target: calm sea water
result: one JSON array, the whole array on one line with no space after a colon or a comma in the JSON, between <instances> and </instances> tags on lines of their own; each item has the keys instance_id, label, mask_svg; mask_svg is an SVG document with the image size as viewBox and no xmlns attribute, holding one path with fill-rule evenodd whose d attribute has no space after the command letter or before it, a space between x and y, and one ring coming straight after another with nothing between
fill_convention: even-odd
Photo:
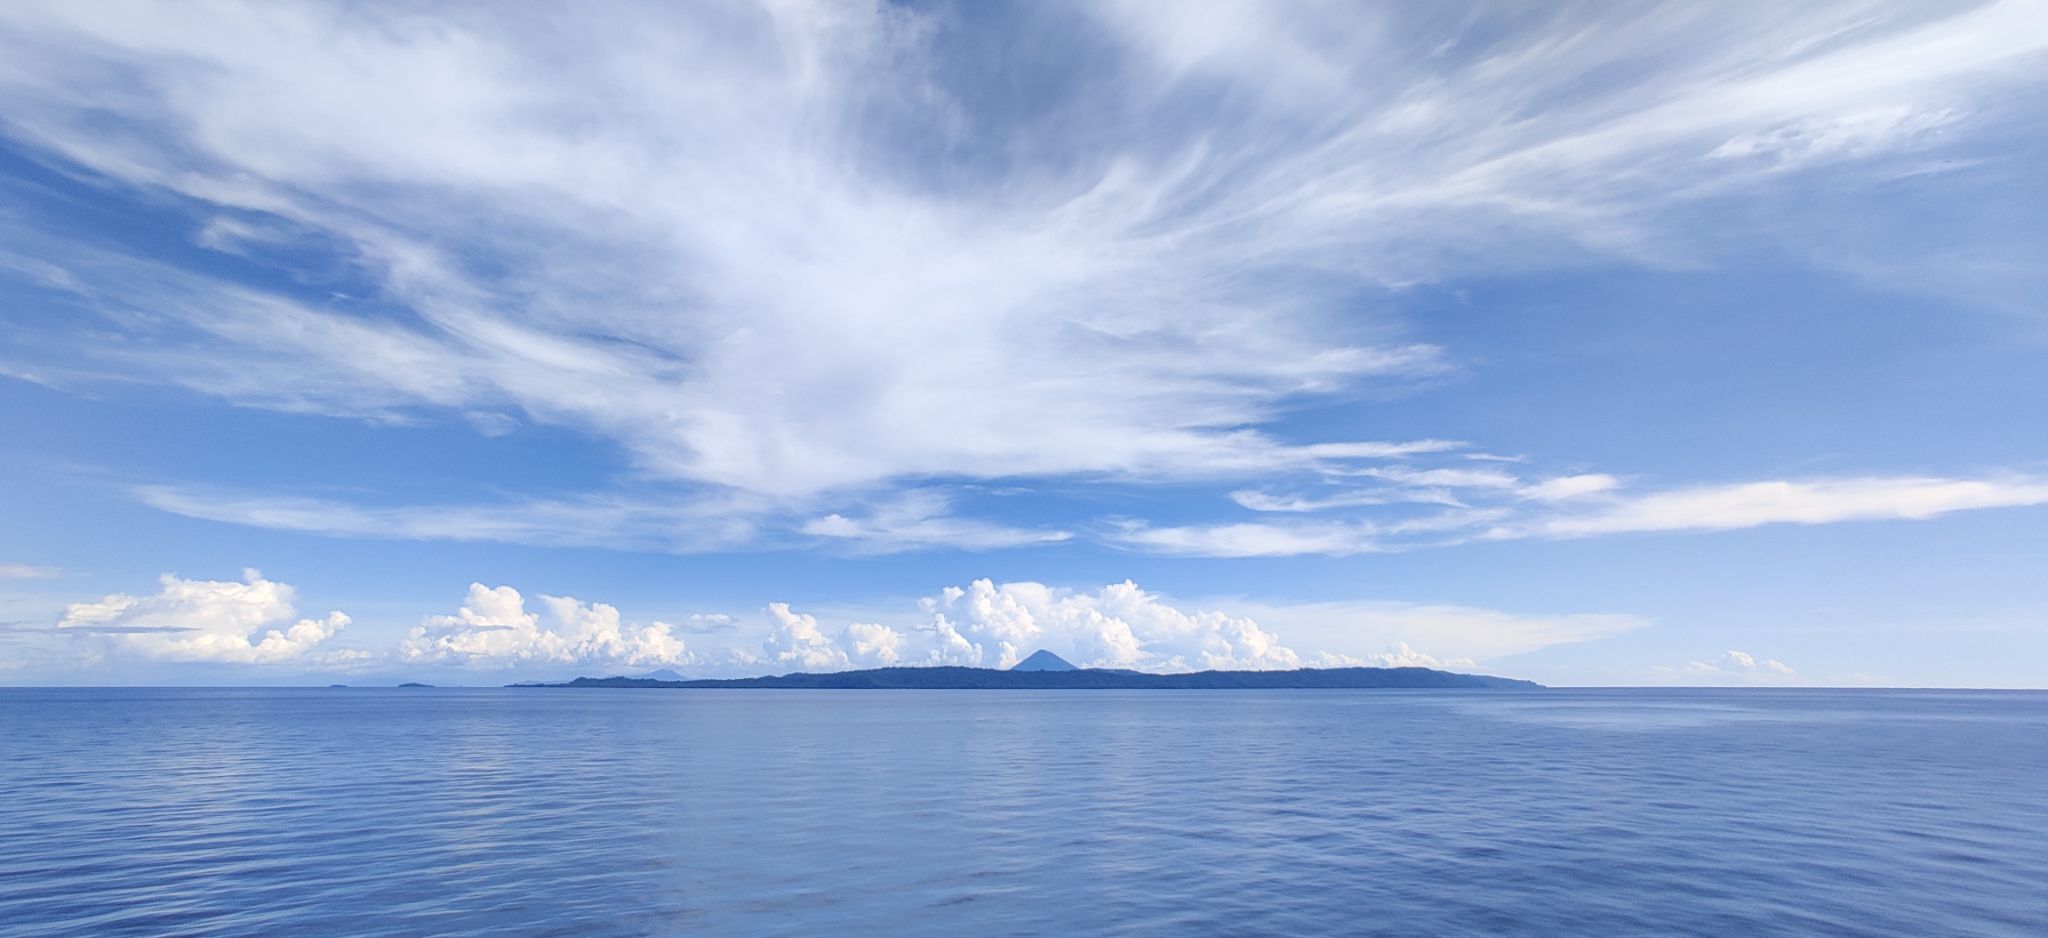
<instances>
[{"instance_id":1,"label":"calm sea water","mask_svg":"<svg viewBox=\"0 0 2048 938\"><path fill-rule=\"evenodd\" d=\"M2048 695L2032 693L1675 691L1427 692L970 692L359 690L0 690L0 934L617 934L724 933L1001 935L1018 934L2039 935L2048 934Z\"/></svg>"}]
</instances>

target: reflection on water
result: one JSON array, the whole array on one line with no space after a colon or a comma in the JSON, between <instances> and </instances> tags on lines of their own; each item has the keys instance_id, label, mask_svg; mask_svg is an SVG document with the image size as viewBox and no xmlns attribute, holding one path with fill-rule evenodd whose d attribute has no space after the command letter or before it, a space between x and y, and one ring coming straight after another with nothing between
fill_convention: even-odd
<instances>
[{"instance_id":1,"label":"reflection on water","mask_svg":"<svg viewBox=\"0 0 2048 938\"><path fill-rule=\"evenodd\" d=\"M0 934L668 934L682 931L907 934L1145 933L2042 935L2048 927L2048 695L1869 691L1237 692L987 692L324 690L0 690Z\"/></svg>"}]
</instances>

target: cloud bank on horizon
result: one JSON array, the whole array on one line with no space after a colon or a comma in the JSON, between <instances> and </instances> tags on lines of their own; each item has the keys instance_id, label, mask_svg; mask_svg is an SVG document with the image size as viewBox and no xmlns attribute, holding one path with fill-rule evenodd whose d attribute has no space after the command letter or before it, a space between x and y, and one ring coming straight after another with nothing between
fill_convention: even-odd
<instances>
[{"instance_id":1,"label":"cloud bank on horizon","mask_svg":"<svg viewBox=\"0 0 2048 938\"><path fill-rule=\"evenodd\" d=\"M1487 383L1509 352L1423 308L1504 282L1765 267L1897 294L1936 294L1980 317L2037 318L2048 223L1991 212L2026 180L2048 116L2048 5L2011 1L1964 4L1789 3L1731 13L1692 4L1545 8L1215 2L1162 14L1146 3L606 5L604 12L323 3L13 3L0 10L0 135L9 209L0 212L0 374L16 385L116 406L163 399L305 427L341 421L455 480L438 488L344 459L327 471L267 471L263 454L224 467L93 449L90 483L139 510L279 536L659 554L800 553L867 562L960 551L1094 557L1336 559L1631 536L1932 519L2048 506L2048 452L1955 455L1729 449L1708 466L1630 428L1583 432L1569 404L1544 413L1545 435L1469 419L1498 401L1543 393ZM1003 664L1043 643L1082 662L1161 669L1411 656L1468 661L1545 647L1518 624L1559 618L1502 613L1491 643L1386 628L1293 651L1252 619L1171 608L1111 568L1058 587L1002 575L943 592L913 625L755 606L743 642L702 654L686 623L622 621L615 607L477 584L455 615L435 614L393 645L417 661L833 666L894 661ZM251 573L240 582L164 578L160 595L71 604L60 624L129 652L200 661L311 661L351 620L294 618L290 589ZM1544 381L1571 382L1574 356L1635 340L1532 302L1526 318L1555 320ZM1767 414L1796 404L1750 386L1731 360L1723 405ZM12 544L0 580L56 580L57 566ZM909 567L921 593L967 577ZM1899 381L1963 384L1971 365ZM1941 250L1899 232L1941 224ZM500 461L545 468L510 484ZM1681 319L1679 301L1631 320ZM121 566L188 569L164 556Z\"/></svg>"},{"instance_id":2,"label":"cloud bank on horizon","mask_svg":"<svg viewBox=\"0 0 2048 938\"><path fill-rule=\"evenodd\" d=\"M1278 620L1310 618L1341 630L1346 651L1298 652L1252 617L1176 604L1129 581L1086 591L980 579L897 608L834 609L838 623L775 601L750 616L700 612L681 622L630 622L612 605L547 594L529 598L512 586L472 583L456 613L427 615L393 648L345 647L336 640L352 619L341 611L294 621L296 589L250 568L240 581L193 580L165 573L154 595L116 594L67 606L56 629L97 639L94 656L221 664L265 664L326 673L463 673L484 678L538 668L562 674L579 668L606 671L670 668L706 676L898 666L1009 667L1043 647L1081 666L1159 671L1289 669L1303 667L1475 667L1478 659L1617 634L1649 624L1627 615L1512 616L1491 611L1388 603L1324 604L1309 608L1261 607L1259 615ZM1438 659L1395 636L1420 640L1458 654Z\"/></svg>"}]
</instances>

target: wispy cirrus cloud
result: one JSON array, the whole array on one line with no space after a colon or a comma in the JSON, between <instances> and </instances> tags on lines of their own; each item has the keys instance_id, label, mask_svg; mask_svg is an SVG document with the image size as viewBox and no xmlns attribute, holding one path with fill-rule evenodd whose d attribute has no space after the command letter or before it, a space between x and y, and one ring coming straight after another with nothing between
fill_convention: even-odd
<instances>
[{"instance_id":1,"label":"wispy cirrus cloud","mask_svg":"<svg viewBox=\"0 0 2048 938\"><path fill-rule=\"evenodd\" d=\"M1848 521L1891 520L1923 520L1954 512L2048 504L2048 479L2015 476L1974 479L1926 477L1880 477L1769 481L1685 488L1621 498L1590 513L1538 520L1525 527L1525 532L1536 536L1573 537L1632 532L1733 530L1771 524L1825 524Z\"/></svg>"},{"instance_id":2,"label":"wispy cirrus cloud","mask_svg":"<svg viewBox=\"0 0 2048 938\"><path fill-rule=\"evenodd\" d=\"M865 513L852 517L834 512L805 522L797 529L805 535L849 542L866 552L885 553L934 547L968 550L980 550L1054 544L1072 539L1072 532L1057 529L1008 526L958 517L951 513L951 499L940 493L913 489L869 506Z\"/></svg>"},{"instance_id":3,"label":"wispy cirrus cloud","mask_svg":"<svg viewBox=\"0 0 2048 938\"><path fill-rule=\"evenodd\" d=\"M1906 476L1776 480L1637 491L1604 474L1577 474L1525 484L1485 476L1466 486L1433 484L1418 491L1380 490L1272 505L1237 492L1233 499L1256 511L1334 512L1368 506L1410 508L1404 517L1363 516L1281 522L1226 522L1171 526L1122 522L1113 538L1130 548L1174 554L1222 557L1344 555L1440 547L1482 540L1559 539L1640 533L1729 531L1779 524L1810 525L1875 521L1923 521L1955 512L2048 505L2048 479L2019 475L1965 478ZM1448 497L1454 507L1437 507Z\"/></svg>"},{"instance_id":4,"label":"wispy cirrus cloud","mask_svg":"<svg viewBox=\"0 0 2048 938\"><path fill-rule=\"evenodd\" d=\"M1602 473L1581 473L1524 481L1490 472L1465 480L1427 470L1385 476L1420 483L1337 490L1321 496L1281 496L1253 491L1231 492L1230 501L1259 515L1290 517L1287 521L1238 520L1162 525L1131 517L1107 517L1074 530L1000 524L956 515L951 498L940 492L912 490L847 512L807 516L785 504L740 497L711 501L642 496L469 505L406 505L366 507L328 499L140 486L134 495L149 506L186 517L340 537L415 540L482 541L680 552L838 544L861 553L892 553L923 549L990 550L1090 540L1162 555L1217 557L1343 556L1448 547L1478 541L1562 539L1649 533L1720 532L1767 526L1927 520L1956 512L2048 505L2048 479L2010 474L1979 478L1884 476L1775 480L1645 490Z\"/></svg>"},{"instance_id":5,"label":"wispy cirrus cloud","mask_svg":"<svg viewBox=\"0 0 2048 938\"><path fill-rule=\"evenodd\" d=\"M135 498L148 506L185 517L343 538L502 543L692 553L743 548L771 549L818 544L840 544L858 553L888 553L941 547L969 551L1056 544L1072 539L1072 532L1050 528L1006 525L960 516L952 512L952 499L941 491L911 490L818 516L805 515L805 504L727 491L680 493L667 489L597 494L571 499L534 499L486 503L365 505L335 498L142 484L131 489Z\"/></svg>"},{"instance_id":6,"label":"wispy cirrus cloud","mask_svg":"<svg viewBox=\"0 0 2048 938\"><path fill-rule=\"evenodd\" d=\"M534 545L658 550L687 553L728 548L761 540L760 521L775 514L773 504L739 494L642 496L594 495L572 499L533 499L492 503L367 505L336 498L143 484L132 489L133 496L144 505L181 516L248 526L347 538L468 542L496 542Z\"/></svg>"},{"instance_id":7,"label":"wispy cirrus cloud","mask_svg":"<svg viewBox=\"0 0 2048 938\"><path fill-rule=\"evenodd\" d=\"M91 316L16 315L0 368L66 387L113 381L180 385L247 406L372 420L565 426L617 447L633 471L688 490L652 513L602 496L430 512L155 489L146 501L185 514L333 534L698 545L747 543L773 529L890 551L934 543L999 546L1057 540L1060 534L885 507L933 480L1251 481L1240 505L1300 513L1377 504L1363 491L1321 498L1269 493L1264 483L1302 470L1360 473L1401 489L1467 493L1485 472L1366 465L1436 451L1436 444L1287 438L1273 427L1295 403L1442 377L1459 364L1358 291L1601 258L1660 263L1715 250L1682 220L1701 199L1733 199L1797 172L1891 174L1996 120L2001 103L2042 82L2048 18L2038 4L2005 1L1960 9L1784 4L1732 18L1683 3L1620 10L1508 9L1455 18L1428 10L1224 3L1165 17L1143 4L1021 6L1005 84L976 80L987 63L955 13L845 4L618 8L596 17L513 16L492 7L403 10L318 3L163 7L21 2L0 11L0 131L22 149L95 183L173 194L204 248L293 271L297 284L90 248L6 218L17 278ZM1381 549L1389 538L1496 521L1478 512L1359 524L1127 526L1122 543L1182 553L1339 553ZM1677 496L1541 521L1526 537L1614 532L1687 515ZM1605 490L1586 477L1513 483L1518 501L1578 500ZM1028 102L990 98L1015 84L1040 89Z\"/></svg>"}]
</instances>

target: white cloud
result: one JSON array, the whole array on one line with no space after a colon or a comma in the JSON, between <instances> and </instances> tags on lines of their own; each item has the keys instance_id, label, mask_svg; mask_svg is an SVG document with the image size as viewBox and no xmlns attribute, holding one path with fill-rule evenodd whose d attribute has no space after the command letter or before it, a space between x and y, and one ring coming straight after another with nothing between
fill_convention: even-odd
<instances>
[{"instance_id":1,"label":"white cloud","mask_svg":"<svg viewBox=\"0 0 2048 938\"><path fill-rule=\"evenodd\" d=\"M1520 480L1511 473L1491 468L1443 468L1421 469L1405 467L1372 467L1359 470L1355 474L1411 487L1455 489L1468 488L1513 490L1520 486Z\"/></svg>"},{"instance_id":2,"label":"white cloud","mask_svg":"<svg viewBox=\"0 0 2048 938\"><path fill-rule=\"evenodd\" d=\"M1385 650L1362 656L1328 652L1320 653L1314 661L1315 667L1372 667L1395 668L1414 667L1440 669L1445 668L1472 668L1476 663L1470 658L1441 659L1417 650L1404 641L1397 641L1389 644Z\"/></svg>"},{"instance_id":3,"label":"white cloud","mask_svg":"<svg viewBox=\"0 0 2048 938\"><path fill-rule=\"evenodd\" d=\"M770 603L767 608L773 627L763 646L767 661L789 666L802 671L834 671L846 669L850 663L848 654L836 642L821 631L814 616L792 612L788 603Z\"/></svg>"},{"instance_id":4,"label":"white cloud","mask_svg":"<svg viewBox=\"0 0 2048 938\"><path fill-rule=\"evenodd\" d=\"M908 491L873 505L864 517L856 518L834 513L804 523L799 531L813 536L854 542L862 551L880 553L934 547L968 550L982 550L1058 543L1072 538L1070 531L1018 528L950 516L951 500L936 492Z\"/></svg>"},{"instance_id":5,"label":"white cloud","mask_svg":"<svg viewBox=\"0 0 2048 938\"><path fill-rule=\"evenodd\" d=\"M1407 517L1370 517L1276 523L1232 522L1157 527L1129 519L1116 524L1110 538L1129 548L1166 554L1220 557L1343 555L1448 546L1477 540L1558 539L1647 532L1728 531L1777 524L1826 524L1857 521L1924 520L1959 511L2048 505L2048 480L2014 475L1971 479L1913 476L1779 480L1632 492L1606 474L1578 474L1526 485L1514 480L1484 480L1459 492L1460 499L1478 503ZM1263 512L1306 512L1429 501L1369 488L1308 500L1237 491L1230 496L1241 506ZM1426 469L1417 476L1442 479Z\"/></svg>"},{"instance_id":6,"label":"white cloud","mask_svg":"<svg viewBox=\"0 0 2048 938\"><path fill-rule=\"evenodd\" d=\"M1029 581L1002 583L979 579L920 600L918 616L906 619L901 610L870 605L834 611L839 621L892 624L899 663L1007 667L1041 647L1078 665L1161 671L1349 666L1471 668L1477 663L1557 645L1590 641L1647 626L1645 618L1612 613L1531 615L1471 607L1374 601L1268 602L1239 598L1182 602L1148 591L1129 581L1091 589L1067 589ZM783 611L773 617L771 649L803 647L836 666L842 653L857 663L877 660L860 648L869 626L856 624L839 633L811 616Z\"/></svg>"},{"instance_id":7,"label":"white cloud","mask_svg":"<svg viewBox=\"0 0 2048 938\"><path fill-rule=\"evenodd\" d=\"M127 303L204 335L212 352L171 359L136 350L124 365L256 406L389 417L411 410L515 411L526 419L572 425L620 442L648 471L674 478L792 497L914 474L1005 476L1087 471L1148 475L1224 472L1318 458L1252 431L1284 397L1438 368L1432 348L1345 341L1285 307L1163 272L1169 244L1142 230L1158 220L1127 202L1126 180L1063 181L1004 210L1000 188L952 200L860 163L887 123L870 120L915 84L925 36L906 13L780 6L713 17L674 7L664 15L588 21L551 37L478 12L419 29L313 6L219 9L207 22L57 7L15 10L12 47L37 66L6 75L15 136L123 180L164 187L339 241L407 316L375 320L169 272L103 272L89 281L110 310ZM129 108L135 137L88 131L73 90L104 79L114 64L152 77L95 107ZM518 282L476 276L437 244L521 261Z\"/></svg>"},{"instance_id":8,"label":"white cloud","mask_svg":"<svg viewBox=\"0 0 2048 938\"><path fill-rule=\"evenodd\" d=\"M900 662L905 639L903 634L886 626L874 623L855 623L848 626L846 632L846 641L852 661L883 666L895 665Z\"/></svg>"},{"instance_id":9,"label":"white cloud","mask_svg":"<svg viewBox=\"0 0 2048 938\"><path fill-rule=\"evenodd\" d=\"M1710 661L1692 661L1682 669L1660 669L1659 676L1667 680L1690 683L1795 683L1802 680L1801 676L1792 668L1777 660L1757 657L1744 651L1730 650Z\"/></svg>"},{"instance_id":10,"label":"white cloud","mask_svg":"<svg viewBox=\"0 0 2048 938\"><path fill-rule=\"evenodd\" d=\"M1366 523L1304 523L1290 524L1236 523L1153 527L1136 521L1122 524L1114 537L1118 543L1143 551L1175 555L1217 557L1258 557L1320 555L1340 556L1387 551Z\"/></svg>"},{"instance_id":11,"label":"white cloud","mask_svg":"<svg viewBox=\"0 0 2048 938\"><path fill-rule=\"evenodd\" d=\"M1621 483L1612 475L1589 473L1551 478L1522 488L1520 492L1522 497L1547 502L1562 501L1614 490Z\"/></svg>"},{"instance_id":12,"label":"white cloud","mask_svg":"<svg viewBox=\"0 0 2048 938\"><path fill-rule=\"evenodd\" d=\"M1429 496L1380 490L1349 491L1329 496L1287 495L1255 490L1239 490L1230 493L1230 499L1248 510L1272 513L1309 513L1339 509L1432 500ZM1433 499L1440 502L1455 504L1455 500L1444 494Z\"/></svg>"},{"instance_id":13,"label":"white cloud","mask_svg":"<svg viewBox=\"0 0 2048 938\"><path fill-rule=\"evenodd\" d=\"M1942 128L1957 121L1960 116L1950 110L1893 105L1799 121L1761 131L1735 136L1711 152L1709 157L1765 160L1778 169L1792 169L1812 162L1861 157L1925 144Z\"/></svg>"},{"instance_id":14,"label":"white cloud","mask_svg":"<svg viewBox=\"0 0 2048 938\"><path fill-rule=\"evenodd\" d=\"M331 499L145 485L132 490L138 500L161 511L206 520L340 537L475 542L486 541L551 546L595 546L691 552L720 549L757 540L761 521L773 516L774 506L741 493L723 492L708 496L648 492L633 496L592 496L571 500L530 500L498 504L361 506Z\"/></svg>"},{"instance_id":15,"label":"white cloud","mask_svg":"<svg viewBox=\"0 0 2048 938\"><path fill-rule=\"evenodd\" d=\"M1259 557L1313 555L1339 556L1388 552L1459 543L1472 539L1490 525L1496 525L1511 514L1508 509L1497 507L1468 507L1454 504L1447 509L1385 520L1365 519L1279 523L1226 523L1155 527L1132 521L1121 522L1113 535L1115 542L1130 548L1165 554L1219 557Z\"/></svg>"},{"instance_id":16,"label":"white cloud","mask_svg":"<svg viewBox=\"0 0 2048 938\"><path fill-rule=\"evenodd\" d=\"M114 636L123 648L157 658L177 661L248 663L308 662L317 647L349 625L350 618L337 610L320 619L294 619L293 587L265 579L257 570L248 569L241 582L186 580L167 573L160 578L160 591L148 597L114 593L98 601L70 604L58 624L59 628Z\"/></svg>"},{"instance_id":17,"label":"white cloud","mask_svg":"<svg viewBox=\"0 0 2048 938\"><path fill-rule=\"evenodd\" d=\"M405 661L457 661L478 667L504 667L534 663L652 666L685 666L694 660L672 624L658 621L645 625L623 623L617 608L603 603L583 603L570 597L540 596L553 625L544 625L541 613L528 611L524 597L512 586L489 587L474 582L469 588L465 605L454 615L434 615L411 631L399 649Z\"/></svg>"},{"instance_id":18,"label":"white cloud","mask_svg":"<svg viewBox=\"0 0 2048 938\"><path fill-rule=\"evenodd\" d=\"M1374 664L1404 659L1419 664L1421 659L1405 656L1415 648L1427 649L1429 656L1448 665L1488 661L1546 648L1592 641L1644 628L1652 623L1643 617L1618 613L1530 614L1459 605L1368 600L1288 603L1234 600L1228 604L1241 614L1255 618L1300 647L1347 656Z\"/></svg>"},{"instance_id":19,"label":"white cloud","mask_svg":"<svg viewBox=\"0 0 2048 938\"><path fill-rule=\"evenodd\" d=\"M745 647L737 660L745 672L766 661L797 662L808 656L822 669L895 663L1008 667L1038 648L1048 649L1079 665L1161 671L1359 666L1469 669L1486 660L1557 645L1588 641L1646 626L1646 619L1618 614L1526 615L1467 607L1383 602L1272 603L1241 599L1178 603L1126 581L1092 590L1065 589L1034 582L997 583L983 578L921 600L921 617L905 618L901 609L867 606L835 611L840 621L854 620L843 632L820 620L824 617L775 609L768 624L772 635L759 650ZM896 649L893 660L870 651L877 634Z\"/></svg>"},{"instance_id":20,"label":"white cloud","mask_svg":"<svg viewBox=\"0 0 2048 938\"><path fill-rule=\"evenodd\" d=\"M0 579L41 579L59 576L63 572L60 568L16 563L0 563Z\"/></svg>"},{"instance_id":21,"label":"white cloud","mask_svg":"<svg viewBox=\"0 0 2048 938\"><path fill-rule=\"evenodd\" d=\"M973 645L998 651L987 666L1008 667L1038 648L1047 648L1080 666L1123 667L1151 670L1257 669L1298 667L1301 657L1251 619L1211 610L1184 610L1128 581L1088 592L1059 589L1033 582L997 584L982 578L927 599L924 605L941 632L951 628Z\"/></svg>"},{"instance_id":22,"label":"white cloud","mask_svg":"<svg viewBox=\"0 0 2048 938\"><path fill-rule=\"evenodd\" d=\"M593 675L665 666L703 677L874 667L956 665L1005 669L1040 647L1079 665L1161 671L1356 666L1469 669L1486 660L1554 645L1591 640L1642 626L1644 620L1620 615L1523 615L1475 608L1374 602L1266 603L1243 599L1179 602L1126 581L1088 590L980 578L910 603L800 611L783 602L770 602L753 615L701 614L670 622L631 623L612 605L558 596L528 597L512 587L473 583L455 614L428 616L388 650L329 650L324 643L349 622L341 613L293 622L292 589L251 571L244 582L187 581L167 576L158 595L141 598L119 594L67 607L60 629L159 658L182 661L290 663L329 671L443 665L493 670L580 668Z\"/></svg>"},{"instance_id":23,"label":"white cloud","mask_svg":"<svg viewBox=\"0 0 2048 938\"><path fill-rule=\"evenodd\" d=\"M1158 671L1292 668L1300 665L1302 658L1254 620L1213 610L1183 608L1126 581L1091 591L1061 589L1034 582L997 583L983 578L920 600L914 613L901 608L867 607L841 611L851 624L838 629L784 603L768 604L765 635L757 645L734 646L724 669L756 673L764 666L810 671L897 665L1008 668L1036 649L1046 648L1083 667L1116 667Z\"/></svg>"},{"instance_id":24,"label":"white cloud","mask_svg":"<svg viewBox=\"0 0 2048 938\"><path fill-rule=\"evenodd\" d=\"M1867 477L1793 481L1772 481L1688 488L1623 498L1592 512L1535 521L1528 533L1552 537L1574 537L1631 532L1696 530L1730 530L1772 524L1820 524L1864 520L1922 520L1957 511L2048 504L2048 481L2022 477L1971 479L1928 477Z\"/></svg>"},{"instance_id":25,"label":"white cloud","mask_svg":"<svg viewBox=\"0 0 2048 938\"><path fill-rule=\"evenodd\" d=\"M24 2L0 8L0 110L15 144L122 183L170 190L207 207L198 240L227 251L277 244L330 263L362 298L305 300L123 257L18 226L8 234L38 285L77 292L96 317L35 316L5 370L65 385L112 379L178 384L251 406L379 420L457 422L495 433L520 422L572 427L625 451L645 476L759 498L649 524L603 499L437 510L445 525L408 522L406 510L158 492L152 503L191 514L304 530L539 541L612 527L665 544L716 545L754 539L760 515L794 514L794 528L892 550L935 541L1003 546L1057 535L935 517L900 520L839 510L824 493L872 493L939 477L1248 478L1449 449L1405 444L1280 440L1270 427L1298 399L1444 372L1451 363L1355 300L1354 285L1408 283L1599 256L1659 260L1696 237L1675 210L1800 171L1908 154L1974 131L1987 103L2039 85L2048 14L2035 2L1924 10L1784 5L1733 19L1693 5L1482 12L1470 20L1315 5L1226 4L1164 17L1147 4L1012 7L1018 17L1078 18L1042 35L1086 35L1095 56L1071 98L1047 81L1033 121L996 124L972 82L950 80L963 54L946 21L883 5L660 6L550 21L546 30L488 5L399 12L328 4L220 4L199 15L158 6ZM1373 545L1346 532L1246 528L1144 535L1177 552L1355 552ZM121 342L81 342L80 328L111 331Z\"/></svg>"}]
</instances>

